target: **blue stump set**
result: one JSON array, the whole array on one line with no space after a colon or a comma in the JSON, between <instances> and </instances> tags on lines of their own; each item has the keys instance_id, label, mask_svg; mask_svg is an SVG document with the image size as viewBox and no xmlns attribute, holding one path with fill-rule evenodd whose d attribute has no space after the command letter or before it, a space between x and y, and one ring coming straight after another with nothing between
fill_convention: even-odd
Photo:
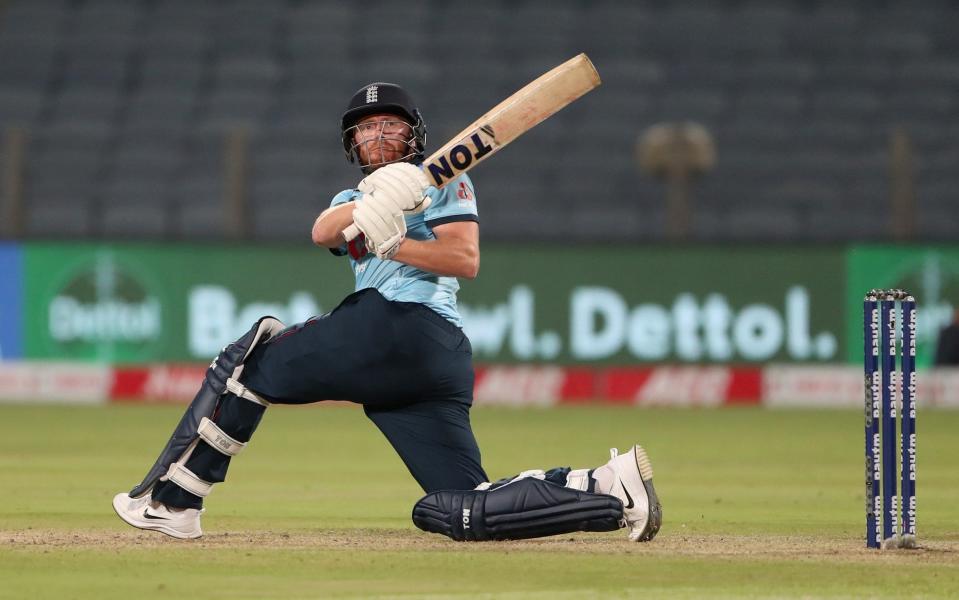
<instances>
[{"instance_id":1,"label":"blue stump set","mask_svg":"<svg viewBox=\"0 0 959 600\"><path fill-rule=\"evenodd\" d=\"M916 303L913 296L901 289L871 290L864 299L865 456L866 490L866 545L870 548L916 547L916 493L916 457L915 408L916 374L915 369ZM897 410L900 416L901 436L897 436L896 424ZM897 496L897 449L898 453L900 484ZM897 345L897 320L902 325Z\"/></svg>"}]
</instances>

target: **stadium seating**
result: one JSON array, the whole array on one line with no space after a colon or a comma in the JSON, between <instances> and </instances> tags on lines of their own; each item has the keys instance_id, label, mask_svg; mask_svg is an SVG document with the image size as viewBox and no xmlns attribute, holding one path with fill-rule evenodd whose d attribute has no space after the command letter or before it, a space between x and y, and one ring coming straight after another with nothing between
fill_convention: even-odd
<instances>
[{"instance_id":1,"label":"stadium seating","mask_svg":"<svg viewBox=\"0 0 959 600\"><path fill-rule=\"evenodd\" d=\"M784 0L701 1L553 0L432 0L421 2L305 0L10 0L0 10L0 133L14 126L28 131L23 178L24 238L75 237L192 239L228 236L224 156L227 136L241 129L247 136L244 200L252 239L302 241L304 227L336 191L353 184L360 174L343 160L337 121L349 94L371 80L395 81L408 87L421 103L434 147L528 80L579 51L587 51L604 77L604 85L475 171L484 239L549 239L645 241L664 240L665 188L636 166L636 140L646 127L664 121L697 121L710 129L718 148L718 165L694 184L689 239L696 241L825 241L891 239L888 180L890 133L900 126L910 135L916 155L917 237L953 241L959 234L959 128L953 121L959 107L959 7L946 0L932 0L907 7L895 2Z\"/></svg>"}]
</instances>

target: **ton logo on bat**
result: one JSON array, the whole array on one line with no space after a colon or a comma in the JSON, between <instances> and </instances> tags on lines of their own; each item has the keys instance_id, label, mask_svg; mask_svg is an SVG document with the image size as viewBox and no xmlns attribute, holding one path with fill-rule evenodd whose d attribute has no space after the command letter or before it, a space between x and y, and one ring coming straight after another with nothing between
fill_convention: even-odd
<instances>
[{"instance_id":1,"label":"ton logo on bat","mask_svg":"<svg viewBox=\"0 0 959 600\"><path fill-rule=\"evenodd\" d=\"M450 148L448 152L427 165L427 170L436 185L440 186L445 180L452 179L457 173L468 169L474 160L480 160L489 153L493 151L493 146L485 142L480 133L476 132L469 137L469 144L458 144ZM482 131L492 137L492 133L487 126Z\"/></svg>"}]
</instances>

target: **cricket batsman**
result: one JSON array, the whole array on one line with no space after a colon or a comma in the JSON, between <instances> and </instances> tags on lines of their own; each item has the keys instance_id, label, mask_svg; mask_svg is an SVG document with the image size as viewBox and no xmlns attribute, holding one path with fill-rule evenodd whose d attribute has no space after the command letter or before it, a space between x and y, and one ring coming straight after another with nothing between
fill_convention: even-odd
<instances>
[{"instance_id":1,"label":"cricket batsman","mask_svg":"<svg viewBox=\"0 0 959 600\"><path fill-rule=\"evenodd\" d=\"M413 522L421 529L468 541L532 538L581 531L609 531L626 527L630 541L651 541L661 526L661 507L653 485L653 472L646 453L638 444L622 455L612 448L610 461L595 469L531 470L490 484L470 422L474 378L471 347L457 309L458 278L476 278L480 261L477 203L473 184L465 172L440 190L431 186L420 167L425 152L426 125L410 94L393 83L372 83L354 93L341 120L342 142L348 160L357 163L365 176L355 188L337 193L312 226L312 241L339 256L347 256L356 278L355 291L329 313L289 327L270 317L261 318L246 334L225 348L209 367L200 389L154 465L139 485L114 497L113 507L122 520L135 527L185 539L200 537L203 501L216 483L224 481L230 462L248 443L270 404L301 404L340 398L361 404L367 417L381 430L426 494L413 508ZM348 242L341 232L353 223L363 234Z\"/></svg>"}]
</instances>

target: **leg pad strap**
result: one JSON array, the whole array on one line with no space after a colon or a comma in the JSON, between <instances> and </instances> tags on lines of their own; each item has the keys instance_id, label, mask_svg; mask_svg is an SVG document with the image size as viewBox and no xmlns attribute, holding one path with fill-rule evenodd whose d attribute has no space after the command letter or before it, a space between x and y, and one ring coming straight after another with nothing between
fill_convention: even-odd
<instances>
[{"instance_id":1,"label":"leg pad strap","mask_svg":"<svg viewBox=\"0 0 959 600\"><path fill-rule=\"evenodd\" d=\"M519 479L491 490L441 491L428 494L414 506L412 518L416 526L425 531L439 533L458 541L475 541L521 539L563 534L579 531L613 531L623 526L623 503L615 497L603 494L594 494L570 489L539 479L528 477Z\"/></svg>"},{"instance_id":2,"label":"leg pad strap","mask_svg":"<svg viewBox=\"0 0 959 600\"><path fill-rule=\"evenodd\" d=\"M224 432L219 426L207 417L203 417L198 428L198 433L201 439L216 450L227 456L235 456L246 447L247 443L240 442Z\"/></svg>"},{"instance_id":3,"label":"leg pad strap","mask_svg":"<svg viewBox=\"0 0 959 600\"><path fill-rule=\"evenodd\" d=\"M588 490L589 480L589 473L590 469L579 469L570 471L567 475L567 480L566 487L577 490L584 491Z\"/></svg>"},{"instance_id":4,"label":"leg pad strap","mask_svg":"<svg viewBox=\"0 0 959 600\"><path fill-rule=\"evenodd\" d=\"M200 497L206 497L210 493L213 484L203 480L184 466L184 464L178 462L170 465L166 475L167 479L190 493Z\"/></svg>"},{"instance_id":5,"label":"leg pad strap","mask_svg":"<svg viewBox=\"0 0 959 600\"><path fill-rule=\"evenodd\" d=\"M226 383L226 390L240 397L265 407L269 406L270 402L265 399L261 396L248 389L235 378L229 378Z\"/></svg>"}]
</instances>

